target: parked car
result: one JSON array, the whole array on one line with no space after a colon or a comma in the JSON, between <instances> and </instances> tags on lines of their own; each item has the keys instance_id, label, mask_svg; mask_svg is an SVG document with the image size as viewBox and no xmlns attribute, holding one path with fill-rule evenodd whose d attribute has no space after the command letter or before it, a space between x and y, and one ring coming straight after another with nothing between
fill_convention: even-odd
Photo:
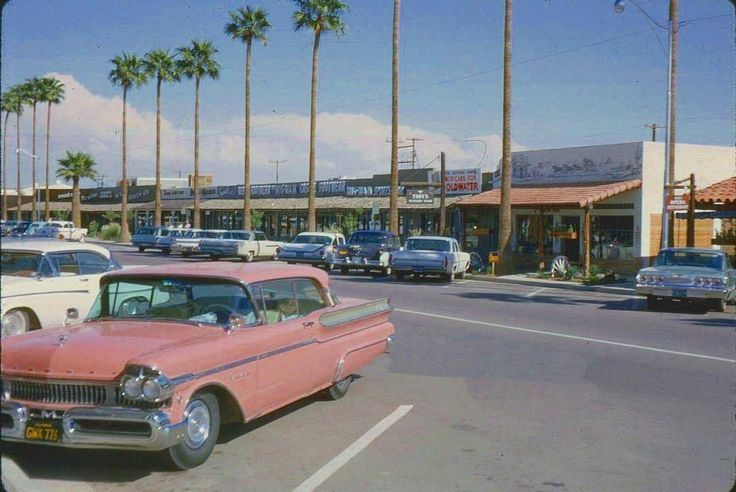
<instances>
[{"instance_id":1,"label":"parked car","mask_svg":"<svg viewBox=\"0 0 736 492\"><path fill-rule=\"evenodd\" d=\"M428 274L439 275L448 281L453 281L456 276L463 279L470 264L470 253L460 251L459 243L454 238L437 236L412 236L407 239L404 249L392 254L391 261L391 266L397 279L402 280L406 274L413 274L415 278Z\"/></svg>"},{"instance_id":2,"label":"parked car","mask_svg":"<svg viewBox=\"0 0 736 492\"><path fill-rule=\"evenodd\" d=\"M64 323L66 310L73 308L84 315L88 312L99 291L99 280L103 274L121 268L107 249L96 245L46 240L27 241L3 240L0 252L2 272L1 282L2 318L1 333L3 337L19 334L31 330L56 326Z\"/></svg>"},{"instance_id":3,"label":"parked car","mask_svg":"<svg viewBox=\"0 0 736 492\"><path fill-rule=\"evenodd\" d=\"M37 230L36 235L43 237L72 240L81 242L85 241L88 230L83 228L78 228L70 221L49 221Z\"/></svg>"},{"instance_id":4,"label":"parked car","mask_svg":"<svg viewBox=\"0 0 736 492\"><path fill-rule=\"evenodd\" d=\"M31 224L31 221L18 221L14 227L10 230L8 234L12 237L19 237L24 235Z\"/></svg>"},{"instance_id":5,"label":"parked car","mask_svg":"<svg viewBox=\"0 0 736 492\"><path fill-rule=\"evenodd\" d=\"M224 233L228 231L224 230L212 230L191 229L185 230L184 234L178 236L173 239L171 248L171 252L180 254L184 257L188 257L192 255L196 255L200 254L199 247L201 240L205 238L221 238Z\"/></svg>"},{"instance_id":6,"label":"parked car","mask_svg":"<svg viewBox=\"0 0 736 492\"><path fill-rule=\"evenodd\" d=\"M352 269L360 269L367 273L373 270L378 270L389 276L392 272L389 260L392 253L400 250L401 244L399 236L391 232L383 231L361 230L354 232L349 236L346 245L339 245L333 257L333 262L342 274L346 274Z\"/></svg>"},{"instance_id":7,"label":"parked car","mask_svg":"<svg viewBox=\"0 0 736 492\"><path fill-rule=\"evenodd\" d=\"M1 231L3 235L9 235L13 228L17 225L19 221L17 220L7 220L2 222L0 225L0 231Z\"/></svg>"},{"instance_id":8,"label":"parked car","mask_svg":"<svg viewBox=\"0 0 736 492\"><path fill-rule=\"evenodd\" d=\"M209 255L212 260L216 260L226 257L237 257L246 262L250 262L257 258L262 258L275 259L278 254L280 246L279 242L269 240L263 232L259 231L226 231L220 239L210 238L205 238L201 240L199 247L200 254Z\"/></svg>"},{"instance_id":9,"label":"parked car","mask_svg":"<svg viewBox=\"0 0 736 492\"><path fill-rule=\"evenodd\" d=\"M636 293L646 297L647 309L657 309L662 301L689 301L702 303L710 308L721 312L725 310L726 304L736 298L736 271L730 263L728 255L721 251L710 249L684 248L665 248L660 251L651 267L640 269L636 277Z\"/></svg>"},{"instance_id":10,"label":"parked car","mask_svg":"<svg viewBox=\"0 0 736 492\"><path fill-rule=\"evenodd\" d=\"M131 239L131 244L136 247L137 247L139 252L143 252L148 248L155 248L156 246L157 239L168 235L169 229L165 227L144 226L135 231Z\"/></svg>"},{"instance_id":11,"label":"parked car","mask_svg":"<svg viewBox=\"0 0 736 492\"><path fill-rule=\"evenodd\" d=\"M177 228L171 228L167 235L157 237L155 243L152 249L159 249L163 253L169 255L171 251L174 239L183 236L189 230Z\"/></svg>"},{"instance_id":12,"label":"parked car","mask_svg":"<svg viewBox=\"0 0 736 492\"><path fill-rule=\"evenodd\" d=\"M333 256L338 247L345 244L345 240L344 235L339 233L319 232L302 232L295 237L290 243L283 243L279 252L278 259L285 261L290 264L299 263L305 263L320 266L325 266L329 271L333 266Z\"/></svg>"},{"instance_id":13,"label":"parked car","mask_svg":"<svg viewBox=\"0 0 736 492\"><path fill-rule=\"evenodd\" d=\"M180 470L195 467L206 461L216 443L222 423L247 422L321 390L335 400L347 394L354 374L390 348L395 330L389 319L389 300L339 299L329 290L327 273L316 269L269 264L247 265L201 263L146 267L127 273L117 272L104 276L99 296L84 324L22 335L3 342L2 373L2 440L69 447L160 451Z\"/></svg>"},{"instance_id":14,"label":"parked car","mask_svg":"<svg viewBox=\"0 0 736 492\"><path fill-rule=\"evenodd\" d=\"M39 230L46 225L46 221L35 221L30 223L20 236L21 237L39 237ZM13 235L15 236L15 232Z\"/></svg>"}]
</instances>

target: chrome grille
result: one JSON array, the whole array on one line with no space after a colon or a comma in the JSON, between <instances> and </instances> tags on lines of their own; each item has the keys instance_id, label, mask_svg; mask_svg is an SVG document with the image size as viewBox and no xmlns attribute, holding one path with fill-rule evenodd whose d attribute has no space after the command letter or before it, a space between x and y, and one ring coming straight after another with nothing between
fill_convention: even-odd
<instances>
[{"instance_id":1,"label":"chrome grille","mask_svg":"<svg viewBox=\"0 0 736 492\"><path fill-rule=\"evenodd\" d=\"M48 403L100 405L106 402L108 395L108 390L106 386L102 385L57 383L21 380L5 380L3 384L5 391L9 391L9 398L21 400Z\"/></svg>"}]
</instances>

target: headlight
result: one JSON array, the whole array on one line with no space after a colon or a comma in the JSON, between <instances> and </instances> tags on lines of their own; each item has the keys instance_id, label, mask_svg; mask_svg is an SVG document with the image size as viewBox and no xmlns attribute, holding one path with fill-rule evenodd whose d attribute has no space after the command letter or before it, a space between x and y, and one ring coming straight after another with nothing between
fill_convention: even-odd
<instances>
[{"instance_id":1,"label":"headlight","mask_svg":"<svg viewBox=\"0 0 736 492\"><path fill-rule=\"evenodd\" d=\"M142 386L142 394L144 399L151 401L156 401L161 393L161 386L156 379L149 378L145 380Z\"/></svg>"},{"instance_id":2,"label":"headlight","mask_svg":"<svg viewBox=\"0 0 736 492\"><path fill-rule=\"evenodd\" d=\"M701 277L699 277L695 279L696 286L697 285L702 285L703 281L703 278Z\"/></svg>"},{"instance_id":3,"label":"headlight","mask_svg":"<svg viewBox=\"0 0 736 492\"><path fill-rule=\"evenodd\" d=\"M660 283L664 283L665 278L663 278L665 277L661 275L657 277L657 282Z\"/></svg>"},{"instance_id":4,"label":"headlight","mask_svg":"<svg viewBox=\"0 0 736 492\"><path fill-rule=\"evenodd\" d=\"M122 393L124 397L130 400L134 400L138 399L141 395L142 391L141 384L141 379L136 377L128 376L123 381L121 385L122 389Z\"/></svg>"},{"instance_id":5,"label":"headlight","mask_svg":"<svg viewBox=\"0 0 736 492\"><path fill-rule=\"evenodd\" d=\"M122 396L130 401L142 400L153 403L162 402L171 398L173 391L173 387L169 379L157 370L146 367L132 366L127 369L126 374L122 379L120 384Z\"/></svg>"}]
</instances>

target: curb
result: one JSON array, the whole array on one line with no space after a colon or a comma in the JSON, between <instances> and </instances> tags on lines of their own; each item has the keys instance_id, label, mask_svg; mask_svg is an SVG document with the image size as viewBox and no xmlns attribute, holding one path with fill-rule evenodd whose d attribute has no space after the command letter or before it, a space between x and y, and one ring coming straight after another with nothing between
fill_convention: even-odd
<instances>
[{"instance_id":1,"label":"curb","mask_svg":"<svg viewBox=\"0 0 736 492\"><path fill-rule=\"evenodd\" d=\"M602 286L598 285L590 286L581 285L566 283L555 281L524 280L512 278L498 277L490 277L483 275L466 274L466 278L471 280L502 283L518 285L524 285L545 288L550 288L590 292L597 292L606 293L635 295L635 290L631 287L624 287Z\"/></svg>"}]
</instances>

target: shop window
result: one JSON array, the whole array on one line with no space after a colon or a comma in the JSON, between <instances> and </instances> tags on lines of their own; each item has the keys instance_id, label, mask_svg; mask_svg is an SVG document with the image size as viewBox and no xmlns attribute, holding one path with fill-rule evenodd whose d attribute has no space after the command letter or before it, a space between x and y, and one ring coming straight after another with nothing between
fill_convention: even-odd
<instances>
[{"instance_id":1,"label":"shop window","mask_svg":"<svg viewBox=\"0 0 736 492\"><path fill-rule=\"evenodd\" d=\"M540 216L541 215L518 215L516 218L516 252L520 254L539 254L538 250L540 237L542 238L543 246L542 254L548 255L552 255L552 238L550 232L553 226L553 217L549 215Z\"/></svg>"},{"instance_id":2,"label":"shop window","mask_svg":"<svg viewBox=\"0 0 736 492\"><path fill-rule=\"evenodd\" d=\"M592 249L591 253L593 258L614 260L619 259L627 259L633 257L634 229L634 220L633 216L594 216L591 218L592 242Z\"/></svg>"}]
</instances>

